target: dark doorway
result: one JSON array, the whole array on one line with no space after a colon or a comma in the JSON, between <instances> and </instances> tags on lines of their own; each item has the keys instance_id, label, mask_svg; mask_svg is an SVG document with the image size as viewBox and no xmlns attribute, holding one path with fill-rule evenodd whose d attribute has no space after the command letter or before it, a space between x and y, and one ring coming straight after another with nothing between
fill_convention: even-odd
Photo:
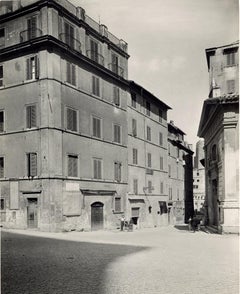
<instances>
[{"instance_id":1,"label":"dark doorway","mask_svg":"<svg viewBox=\"0 0 240 294\"><path fill-rule=\"evenodd\" d=\"M38 226L38 208L37 203L38 205L38 199L36 198L28 198L27 216L27 222L28 228L37 228Z\"/></svg>"},{"instance_id":2,"label":"dark doorway","mask_svg":"<svg viewBox=\"0 0 240 294\"><path fill-rule=\"evenodd\" d=\"M96 202L91 205L91 229L94 230L99 230L103 229L103 204L100 202Z\"/></svg>"}]
</instances>

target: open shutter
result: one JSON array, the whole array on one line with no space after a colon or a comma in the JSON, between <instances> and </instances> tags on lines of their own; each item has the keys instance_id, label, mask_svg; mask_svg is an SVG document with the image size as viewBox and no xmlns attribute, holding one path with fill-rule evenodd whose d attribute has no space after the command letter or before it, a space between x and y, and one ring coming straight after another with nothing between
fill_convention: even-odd
<instances>
[{"instance_id":1,"label":"open shutter","mask_svg":"<svg viewBox=\"0 0 240 294\"><path fill-rule=\"evenodd\" d=\"M101 161L99 159L98 161L98 172L97 170L98 175L98 179L101 179L102 177L101 165Z\"/></svg>"},{"instance_id":2,"label":"open shutter","mask_svg":"<svg viewBox=\"0 0 240 294\"><path fill-rule=\"evenodd\" d=\"M71 83L71 64L68 62L66 63L67 67L66 74L66 78L68 83Z\"/></svg>"},{"instance_id":3,"label":"open shutter","mask_svg":"<svg viewBox=\"0 0 240 294\"><path fill-rule=\"evenodd\" d=\"M38 79L39 79L39 60L38 56L36 56L34 57L35 61L35 78Z\"/></svg>"},{"instance_id":4,"label":"open shutter","mask_svg":"<svg viewBox=\"0 0 240 294\"><path fill-rule=\"evenodd\" d=\"M3 178L4 176L4 159L2 156L0 159L0 178Z\"/></svg>"},{"instance_id":5,"label":"open shutter","mask_svg":"<svg viewBox=\"0 0 240 294\"><path fill-rule=\"evenodd\" d=\"M30 109L30 128L35 127L37 126L36 119L36 105L33 105L29 107Z\"/></svg>"},{"instance_id":6,"label":"open shutter","mask_svg":"<svg viewBox=\"0 0 240 294\"><path fill-rule=\"evenodd\" d=\"M135 136L137 135L137 128L136 119L132 119L132 135Z\"/></svg>"},{"instance_id":7,"label":"open shutter","mask_svg":"<svg viewBox=\"0 0 240 294\"><path fill-rule=\"evenodd\" d=\"M27 128L31 128L31 106L27 106L26 109L26 126Z\"/></svg>"},{"instance_id":8,"label":"open shutter","mask_svg":"<svg viewBox=\"0 0 240 294\"><path fill-rule=\"evenodd\" d=\"M98 178L97 173L97 160L94 160L93 163L94 163L93 167L94 177L96 180Z\"/></svg>"},{"instance_id":9,"label":"open shutter","mask_svg":"<svg viewBox=\"0 0 240 294\"><path fill-rule=\"evenodd\" d=\"M73 113L71 109L67 108L67 129L69 130L73 130Z\"/></svg>"},{"instance_id":10,"label":"open shutter","mask_svg":"<svg viewBox=\"0 0 240 294\"><path fill-rule=\"evenodd\" d=\"M71 83L74 85L76 85L76 69L75 65L72 65L72 79Z\"/></svg>"},{"instance_id":11,"label":"open shutter","mask_svg":"<svg viewBox=\"0 0 240 294\"><path fill-rule=\"evenodd\" d=\"M78 160L77 156L73 156L75 157L72 157L72 168L73 172L72 176L77 177L78 175L78 166L77 162L78 164Z\"/></svg>"},{"instance_id":12,"label":"open shutter","mask_svg":"<svg viewBox=\"0 0 240 294\"><path fill-rule=\"evenodd\" d=\"M35 153L30 153L29 156L29 160L30 172L30 176L37 176L37 154Z\"/></svg>"},{"instance_id":13,"label":"open shutter","mask_svg":"<svg viewBox=\"0 0 240 294\"><path fill-rule=\"evenodd\" d=\"M72 127L72 131L77 131L77 111L73 110L72 111L72 123L73 123Z\"/></svg>"},{"instance_id":14,"label":"open shutter","mask_svg":"<svg viewBox=\"0 0 240 294\"><path fill-rule=\"evenodd\" d=\"M32 79L31 65L31 61L29 57L26 61L26 79L28 80Z\"/></svg>"},{"instance_id":15,"label":"open shutter","mask_svg":"<svg viewBox=\"0 0 240 294\"><path fill-rule=\"evenodd\" d=\"M74 49L75 48L74 43L74 28L71 26L69 26L69 46Z\"/></svg>"}]
</instances>

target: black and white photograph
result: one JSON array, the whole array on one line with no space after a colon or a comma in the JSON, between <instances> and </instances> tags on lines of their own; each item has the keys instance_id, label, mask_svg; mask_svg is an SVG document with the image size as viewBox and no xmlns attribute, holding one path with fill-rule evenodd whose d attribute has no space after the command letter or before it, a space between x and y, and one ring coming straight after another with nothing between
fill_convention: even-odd
<instances>
[{"instance_id":1,"label":"black and white photograph","mask_svg":"<svg viewBox=\"0 0 240 294\"><path fill-rule=\"evenodd\" d=\"M1 290L1 294L240 294L239 227L240 223L239 184L239 0L10 0L0 0L0 112Z\"/></svg>"}]
</instances>

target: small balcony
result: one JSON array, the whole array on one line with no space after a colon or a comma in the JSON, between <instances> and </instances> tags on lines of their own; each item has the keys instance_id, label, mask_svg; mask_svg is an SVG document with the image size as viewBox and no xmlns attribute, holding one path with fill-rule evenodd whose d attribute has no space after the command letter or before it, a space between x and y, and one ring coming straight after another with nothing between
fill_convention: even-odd
<instances>
[{"instance_id":1,"label":"small balcony","mask_svg":"<svg viewBox=\"0 0 240 294\"><path fill-rule=\"evenodd\" d=\"M70 47L70 48L75 50L81 53L81 42L76 39L70 35L65 33L61 33L60 35L59 33L59 39Z\"/></svg>"},{"instance_id":2,"label":"small balcony","mask_svg":"<svg viewBox=\"0 0 240 294\"><path fill-rule=\"evenodd\" d=\"M124 76L124 69L116 64L112 63L109 64L109 69L116 74L122 77Z\"/></svg>"},{"instance_id":3,"label":"small balcony","mask_svg":"<svg viewBox=\"0 0 240 294\"><path fill-rule=\"evenodd\" d=\"M40 29L36 28L32 29L28 29L20 32L20 42L23 42L31 40L38 37L42 36L42 31Z\"/></svg>"},{"instance_id":4,"label":"small balcony","mask_svg":"<svg viewBox=\"0 0 240 294\"><path fill-rule=\"evenodd\" d=\"M87 57L101 65L104 66L104 57L102 55L95 51L91 50L88 50L86 51Z\"/></svg>"}]
</instances>

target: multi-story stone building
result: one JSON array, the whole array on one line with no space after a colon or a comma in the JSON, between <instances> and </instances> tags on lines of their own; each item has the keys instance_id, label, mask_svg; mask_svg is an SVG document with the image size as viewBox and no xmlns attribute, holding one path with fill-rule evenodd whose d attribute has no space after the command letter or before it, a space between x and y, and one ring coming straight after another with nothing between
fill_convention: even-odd
<instances>
[{"instance_id":1,"label":"multi-story stone building","mask_svg":"<svg viewBox=\"0 0 240 294\"><path fill-rule=\"evenodd\" d=\"M206 49L206 54L209 73L210 91L209 98L204 101L198 133L198 136L204 138L206 182L206 196L207 218L207 223L220 232L239 232L239 91L239 87L238 42L235 43L223 46Z\"/></svg>"},{"instance_id":2,"label":"multi-story stone building","mask_svg":"<svg viewBox=\"0 0 240 294\"><path fill-rule=\"evenodd\" d=\"M130 82L130 87L131 97L128 97L128 167L128 177L129 183L128 187L127 214L128 219L133 218L135 224L139 226L151 227L168 224L167 212L168 198L167 183L168 179L167 172L167 163L168 159L167 148L167 138L168 134L167 125L167 111L170 107L141 86L134 82Z\"/></svg>"},{"instance_id":3,"label":"multi-story stone building","mask_svg":"<svg viewBox=\"0 0 240 294\"><path fill-rule=\"evenodd\" d=\"M168 125L168 190L169 200L168 204L169 214L169 222L174 224L179 223L187 222L190 216L193 216L193 152L190 145L184 141L184 137L185 133L175 125L172 120Z\"/></svg>"},{"instance_id":4,"label":"multi-story stone building","mask_svg":"<svg viewBox=\"0 0 240 294\"><path fill-rule=\"evenodd\" d=\"M2 219L7 227L29 228L36 227L42 230L58 231L64 229L94 229L115 227L119 220L119 213L125 210L125 196L127 192L127 115L128 89L127 44L110 33L105 25L100 25L85 14L84 10L64 0L30 1L2 1L0 21L0 55L1 59L0 68L0 125L0 166Z\"/></svg>"},{"instance_id":5,"label":"multi-story stone building","mask_svg":"<svg viewBox=\"0 0 240 294\"><path fill-rule=\"evenodd\" d=\"M21 228L36 228L47 231L112 229L119 226L121 216L124 212L127 221L131 219L137 227L148 227L173 223L171 207L181 207L181 217L176 220L182 221L185 207L185 219L189 207L192 178L189 183L192 153L182 139L174 143L184 154L185 162L180 158L179 178L173 181L172 176L168 176L168 151L169 126L167 122L167 112L170 107L145 89L134 82L128 80L128 60L127 43L111 34L105 25L97 23L89 17L81 7L76 7L66 0L23 0L19 1L1 1L0 6L0 175L1 220L4 227ZM169 193L171 185L173 192Z\"/></svg>"},{"instance_id":6,"label":"multi-story stone building","mask_svg":"<svg viewBox=\"0 0 240 294\"><path fill-rule=\"evenodd\" d=\"M196 150L194 159L193 178L193 190L194 210L195 210L203 212L203 210L205 199L205 169L202 163L202 160L204 160L204 151L203 146L204 148L204 142L203 140L199 140L196 144Z\"/></svg>"}]
</instances>

